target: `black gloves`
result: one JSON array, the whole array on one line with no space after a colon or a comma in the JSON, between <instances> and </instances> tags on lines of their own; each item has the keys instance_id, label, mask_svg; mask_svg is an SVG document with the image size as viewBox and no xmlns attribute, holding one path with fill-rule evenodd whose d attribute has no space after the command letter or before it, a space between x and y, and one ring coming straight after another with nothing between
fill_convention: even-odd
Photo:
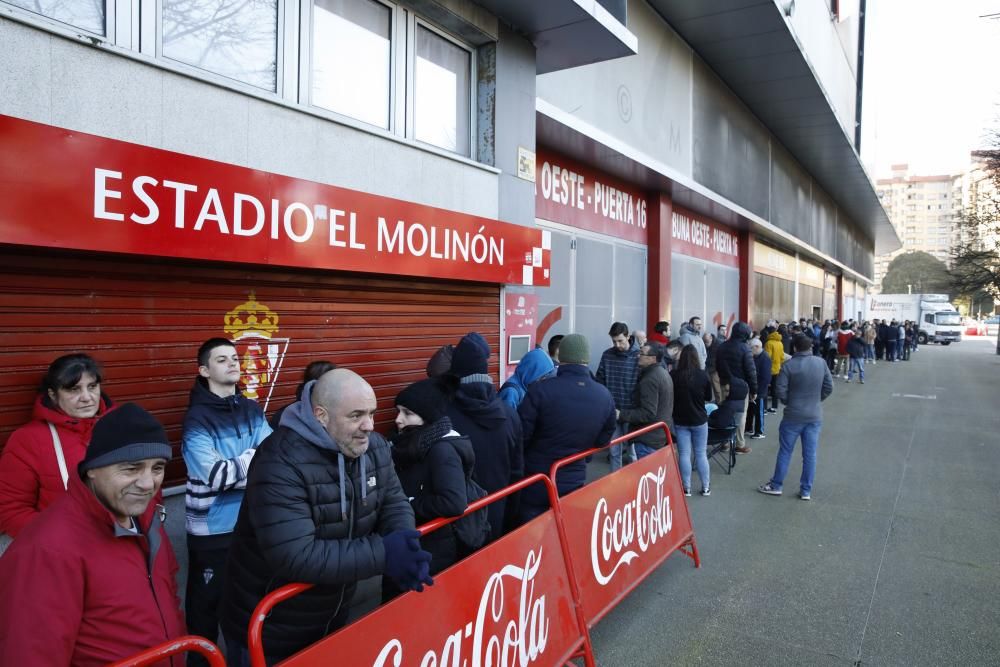
<instances>
[{"instance_id":1,"label":"black gloves","mask_svg":"<svg viewBox=\"0 0 1000 667\"><path fill-rule=\"evenodd\" d=\"M422 591L424 584L433 585L433 579L429 576L430 553L420 548L419 539L420 533L415 530L397 530L383 537L383 542L385 553L385 575L390 577L404 590L411 590Z\"/></svg>"}]
</instances>

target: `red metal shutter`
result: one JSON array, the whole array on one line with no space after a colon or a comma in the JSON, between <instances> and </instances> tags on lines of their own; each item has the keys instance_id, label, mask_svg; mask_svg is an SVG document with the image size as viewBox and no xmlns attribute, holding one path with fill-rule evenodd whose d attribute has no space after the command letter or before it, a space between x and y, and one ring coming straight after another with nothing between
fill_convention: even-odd
<instances>
[{"instance_id":1,"label":"red metal shutter","mask_svg":"<svg viewBox=\"0 0 1000 667\"><path fill-rule=\"evenodd\" d=\"M244 360L263 368L257 399L269 414L292 400L307 363L324 358L360 373L375 389L378 400L377 431L386 432L395 416L392 399L403 386L425 376L426 362L436 349L474 330L484 334L494 351L489 372L498 374L499 285L236 266L55 254L3 248L0 252L0 314L5 322L0 338L5 371L0 379L0 448L12 431L27 421L37 386L49 363L56 357L74 351L88 352L104 365L104 390L115 402L135 401L160 418L175 446L175 458L168 471L168 480L177 482L185 475L179 457L180 428L196 369L196 348L211 336L234 338L252 328L258 334L236 341ZM255 314L237 308L246 304L253 293Z\"/></svg>"}]
</instances>

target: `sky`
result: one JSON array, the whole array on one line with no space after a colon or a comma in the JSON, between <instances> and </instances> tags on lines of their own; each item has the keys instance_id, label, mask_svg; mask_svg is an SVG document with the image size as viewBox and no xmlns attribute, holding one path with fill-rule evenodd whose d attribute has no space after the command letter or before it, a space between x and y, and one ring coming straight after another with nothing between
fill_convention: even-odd
<instances>
[{"instance_id":1,"label":"sky","mask_svg":"<svg viewBox=\"0 0 1000 667\"><path fill-rule=\"evenodd\" d=\"M911 174L928 175L959 173L968 165L969 150L983 147L986 128L1000 128L1000 18L979 18L987 14L1000 14L1000 0L867 0L862 129L862 159L873 179L890 176L890 164L909 163Z\"/></svg>"}]
</instances>

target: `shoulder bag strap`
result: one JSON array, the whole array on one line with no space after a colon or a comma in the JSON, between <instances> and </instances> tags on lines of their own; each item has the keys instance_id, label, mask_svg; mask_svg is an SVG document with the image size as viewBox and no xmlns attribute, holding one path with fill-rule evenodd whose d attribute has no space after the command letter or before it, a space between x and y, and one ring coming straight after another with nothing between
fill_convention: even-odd
<instances>
[{"instance_id":1,"label":"shoulder bag strap","mask_svg":"<svg viewBox=\"0 0 1000 667\"><path fill-rule=\"evenodd\" d=\"M62 446L56 427L53 423L47 422L51 433L54 449L60 472L64 487L64 489L68 489L68 474Z\"/></svg>"}]
</instances>

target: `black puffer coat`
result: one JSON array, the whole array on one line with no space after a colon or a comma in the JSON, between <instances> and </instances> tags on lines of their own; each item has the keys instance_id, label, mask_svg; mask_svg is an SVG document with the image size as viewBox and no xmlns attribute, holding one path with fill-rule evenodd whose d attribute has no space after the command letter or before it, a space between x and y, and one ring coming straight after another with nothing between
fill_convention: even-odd
<instances>
[{"instance_id":1,"label":"black puffer coat","mask_svg":"<svg viewBox=\"0 0 1000 667\"><path fill-rule=\"evenodd\" d=\"M372 432L366 453L358 459L346 459L321 427L309 409L311 385L307 385L301 400L284 411L280 428L262 443L250 466L246 491L229 554L221 615L222 632L245 643L251 613L264 595L290 582L316 583L315 587L275 607L264 626L263 643L266 655L282 659L304 648L343 625L356 582L384 572L385 553L381 536L397 530L414 528L414 515L394 469L387 440Z\"/></svg>"},{"instance_id":2,"label":"black puffer coat","mask_svg":"<svg viewBox=\"0 0 1000 667\"><path fill-rule=\"evenodd\" d=\"M521 422L517 412L499 398L493 385L486 382L465 382L460 385L448 410L448 415L456 431L470 438L475 454L475 479L487 492L492 493L522 478L524 474L524 457ZM503 535L507 520L513 522L516 511L509 497L489 505L488 512L492 541ZM511 504L509 515L507 505Z\"/></svg>"},{"instance_id":3,"label":"black puffer coat","mask_svg":"<svg viewBox=\"0 0 1000 667\"><path fill-rule=\"evenodd\" d=\"M734 377L743 380L748 385L750 394L757 394L757 380L756 369L748 342L751 332L749 326L742 322L737 322L733 327L731 337L721 344L716 354L715 365L722 385L731 384L730 378Z\"/></svg>"},{"instance_id":4,"label":"black puffer coat","mask_svg":"<svg viewBox=\"0 0 1000 667\"><path fill-rule=\"evenodd\" d=\"M460 516L467 507L466 476L472 474L475 458L471 440L451 429L451 421L446 417L433 424L403 432L393 438L392 455L404 493L410 498L417 526L436 518ZM432 554L430 574L436 574L458 560L458 548L452 523L421 538L421 547ZM443 422L448 424L440 438L428 430L439 426Z\"/></svg>"}]
</instances>

